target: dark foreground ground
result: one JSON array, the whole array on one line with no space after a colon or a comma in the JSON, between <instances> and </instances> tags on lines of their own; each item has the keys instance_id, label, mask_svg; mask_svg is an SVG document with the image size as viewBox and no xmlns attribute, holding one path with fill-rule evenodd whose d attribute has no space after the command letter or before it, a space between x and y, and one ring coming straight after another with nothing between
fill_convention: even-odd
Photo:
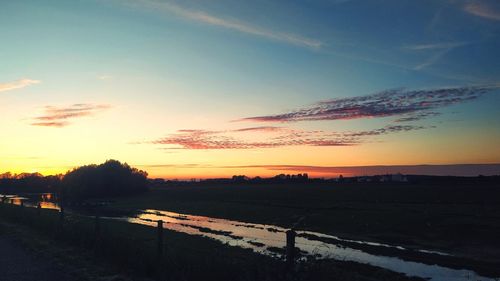
<instances>
[{"instance_id":1,"label":"dark foreground ground","mask_svg":"<svg viewBox=\"0 0 500 281\"><path fill-rule=\"evenodd\" d=\"M291 270L286 270L283 261L260 255L248 250L228 246L207 238L179 233L165 229L162 236L165 242L162 257L158 256L157 245L157 230L146 226L111 220L101 220L97 232L94 218L67 213L62 221L60 214L52 210L41 210L5 204L0 204L0 240L12 254L7 254L0 247L1 256L11 264L16 263L20 267L12 267L12 273L3 275L0 271L0 280L5 281L30 280L84 280L218 280L272 280L295 281L309 280L396 281L423 280L418 278L412 278L376 267L349 262L328 260L300 262ZM16 279L19 274L25 279ZM46 271L41 275L40 270Z\"/></svg>"},{"instance_id":2,"label":"dark foreground ground","mask_svg":"<svg viewBox=\"0 0 500 281\"><path fill-rule=\"evenodd\" d=\"M0 281L81 281L88 280L111 281L124 281L131 280L129 277L118 274L116 269L107 268L102 264L93 261L94 257L84 250L66 245L39 235L27 227L10 223L0 220ZM141 281L148 281L144 279Z\"/></svg>"},{"instance_id":3,"label":"dark foreground ground","mask_svg":"<svg viewBox=\"0 0 500 281\"><path fill-rule=\"evenodd\" d=\"M411 248L444 251L474 261L483 261L494 267L500 263L500 183L497 178L487 179L476 178L467 180L424 180L414 183L355 183L277 184L192 184L188 186L156 186L149 192L137 197L116 200L111 206L123 209L157 209L258 223L274 224L285 227L297 226L297 228L321 232L349 238L402 245Z\"/></svg>"},{"instance_id":4,"label":"dark foreground ground","mask_svg":"<svg viewBox=\"0 0 500 281\"><path fill-rule=\"evenodd\" d=\"M58 280L73 280L72 278L56 267L48 262L39 258L32 256L30 252L20 247L13 241L13 237L4 234L0 234L0 271L1 273L0 280L16 280L20 281L31 280L49 281Z\"/></svg>"},{"instance_id":5,"label":"dark foreground ground","mask_svg":"<svg viewBox=\"0 0 500 281\"><path fill-rule=\"evenodd\" d=\"M454 264L460 268L466 266L487 276L497 277L500 269L500 186L496 180L474 179L454 182L424 181L416 183L326 183L304 184L194 184L187 186L154 186L149 192L133 197L115 199L101 212L130 213L140 209L157 209L258 223L263 223L316 231L348 238L402 245L411 248L445 251L455 255L459 258L447 262L451 268ZM163 239L167 241L162 259L157 258L157 234L155 228L116 221L101 221L97 232L93 217L68 215L61 224L60 215L54 210L41 210L41 214L34 209L4 204L0 204L0 255L13 263L23 265L19 267L0 268L0 280L24 280L5 278L26 269L25 280L120 280L117 273L133 280L145 278L160 280L359 280L367 281L384 280L418 280L375 267L343 261L314 261L298 264L291 275L283 274L283 262L242 249L228 246L206 238L164 230ZM36 274L37 279L28 279ZM4 249L13 253L9 256ZM1 271L9 273L2 276Z\"/></svg>"}]
</instances>

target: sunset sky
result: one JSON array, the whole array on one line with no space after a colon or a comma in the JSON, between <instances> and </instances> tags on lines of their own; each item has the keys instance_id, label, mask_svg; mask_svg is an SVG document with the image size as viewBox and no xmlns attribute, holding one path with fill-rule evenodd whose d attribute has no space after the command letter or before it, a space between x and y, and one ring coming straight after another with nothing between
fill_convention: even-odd
<instances>
[{"instance_id":1,"label":"sunset sky","mask_svg":"<svg viewBox=\"0 0 500 281\"><path fill-rule=\"evenodd\" d=\"M391 0L372 1L354 0L268 1L142 0L0 1L0 172L38 172L45 174L63 173L76 166L116 159L147 171L151 177L180 178L224 177L239 174L267 176L282 173L307 172L311 175L333 177L339 174L369 174L385 172L432 173L426 165L407 169L400 165L500 164L500 2L493 0L421 0L417 1ZM500 165L485 165L469 173L463 166L436 166L434 174L500 173Z\"/></svg>"}]
</instances>

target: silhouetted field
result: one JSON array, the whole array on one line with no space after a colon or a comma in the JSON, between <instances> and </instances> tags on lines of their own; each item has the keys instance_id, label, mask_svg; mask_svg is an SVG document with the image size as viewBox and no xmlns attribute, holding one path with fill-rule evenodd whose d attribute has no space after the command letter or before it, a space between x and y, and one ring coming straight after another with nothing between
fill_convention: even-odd
<instances>
[{"instance_id":1,"label":"silhouetted field","mask_svg":"<svg viewBox=\"0 0 500 281\"><path fill-rule=\"evenodd\" d=\"M149 208L238 220L248 222L273 224L285 227L293 227L298 221L297 228L316 231L345 237L403 245L408 247L441 250L471 259L500 263L500 186L497 179L484 181L455 179L454 181L423 181L419 183L317 183L292 185L288 184L241 184L237 185L211 184L193 184L186 186L154 187L142 196L118 199L111 207L131 210Z\"/></svg>"},{"instance_id":2,"label":"silhouetted field","mask_svg":"<svg viewBox=\"0 0 500 281\"><path fill-rule=\"evenodd\" d=\"M0 219L27 226L32 236L53 240L80 248L82 252L91 253L102 263L111 265L122 271L141 276L145 276L160 280L358 280L362 281L381 280L422 280L417 278L411 278L379 268L355 263L329 260L300 262L292 274L285 274L283 261L257 254L249 250L228 246L209 239L166 230L163 233L164 246L162 257L157 254L157 230L150 227L119 221L100 219L97 230L95 218L73 214L65 216L61 225L60 213L53 210L41 210L6 204L0 204Z\"/></svg>"}]
</instances>

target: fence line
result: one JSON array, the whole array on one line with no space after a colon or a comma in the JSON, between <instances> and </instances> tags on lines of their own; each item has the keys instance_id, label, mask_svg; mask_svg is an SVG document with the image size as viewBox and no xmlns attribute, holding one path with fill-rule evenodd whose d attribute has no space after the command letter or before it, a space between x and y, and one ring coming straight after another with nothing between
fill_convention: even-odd
<instances>
[{"instance_id":1,"label":"fence line","mask_svg":"<svg viewBox=\"0 0 500 281\"><path fill-rule=\"evenodd\" d=\"M108 223L104 223L103 219L98 212L91 216L84 215L71 212L67 212L62 205L57 213L44 211L39 203L31 208L29 207L18 210L12 209L16 214L12 214L16 217L28 217L37 222L35 226L41 227L44 229L50 229L50 225L53 223L56 237L63 237L72 233L76 233L88 226L89 235L87 236L84 231L78 234L79 238L74 240L73 242L88 244L92 245L96 255L105 250L100 247L104 244L103 238L109 242L111 238L108 227ZM169 242L165 243L164 222L160 219L157 223L157 234L155 239L153 234L150 238L143 238L128 236L128 233L121 237L125 241L133 241L135 248L141 248L143 243L149 244L156 240L156 259L159 264L165 259L165 249L169 247ZM287 238L286 259L286 264L287 272L292 272L295 259L295 239L291 240ZM197 252L208 257L212 256L215 252L188 245L180 245L178 244L174 246L184 250ZM235 258L231 253L220 248L217 252L217 257L224 257L230 260ZM283 242L282 240L268 239L262 239L277 242ZM243 260L247 258L238 254L238 259ZM47 217L48 213L54 214ZM116 232L112 235L116 236Z\"/></svg>"}]
</instances>

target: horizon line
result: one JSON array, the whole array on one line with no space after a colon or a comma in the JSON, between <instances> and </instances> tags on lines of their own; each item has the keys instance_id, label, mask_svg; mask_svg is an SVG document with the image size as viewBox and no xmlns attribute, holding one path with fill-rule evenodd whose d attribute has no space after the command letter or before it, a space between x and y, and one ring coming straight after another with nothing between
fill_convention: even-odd
<instances>
[{"instance_id":1,"label":"horizon line","mask_svg":"<svg viewBox=\"0 0 500 281\"><path fill-rule=\"evenodd\" d=\"M407 175L451 176L462 176L466 177L483 175L485 176L500 175L500 162L495 163L469 163L447 164L408 164L392 165L388 164L376 165L342 166L297 165L281 165L277 164L255 165L240 165L226 166L203 164L128 164L132 167L136 167L147 172L150 178L177 179L199 179L222 178L232 177L234 175L246 175L250 177L267 177L283 173L287 174L308 173L311 177L320 178L333 178L341 175L350 177L357 176L368 176L400 173ZM64 174L73 169L80 166L66 166L61 168L68 168L66 171L47 173L37 171L31 172L20 172L16 173L10 171L0 172L0 175L5 173L20 174L25 173L30 174L35 173L39 173L45 176ZM220 170L217 172L206 173L202 171L207 169L216 170ZM191 170L194 173L179 173L179 169L187 171ZM176 173L168 173L167 169L175 169ZM58 167L51 167L54 171ZM43 170L41 166L39 170Z\"/></svg>"}]
</instances>

